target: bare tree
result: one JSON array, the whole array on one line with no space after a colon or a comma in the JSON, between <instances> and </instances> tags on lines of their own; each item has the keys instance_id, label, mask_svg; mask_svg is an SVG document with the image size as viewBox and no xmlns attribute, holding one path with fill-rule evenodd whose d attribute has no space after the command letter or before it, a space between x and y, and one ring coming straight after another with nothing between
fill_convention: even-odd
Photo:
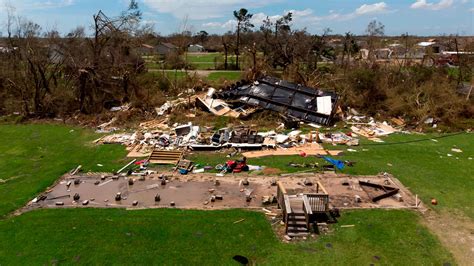
<instances>
[{"instance_id":1,"label":"bare tree","mask_svg":"<svg viewBox=\"0 0 474 266\"><path fill-rule=\"evenodd\" d=\"M248 13L248 9L242 8L241 9L237 11L237 10L233 12L234 16L237 21L236 38L235 54L236 56L236 68L240 70L239 61L241 36L241 32L245 32L249 30L255 26L250 22L250 21L253 15L253 14Z\"/></svg>"},{"instance_id":2,"label":"bare tree","mask_svg":"<svg viewBox=\"0 0 474 266\"><path fill-rule=\"evenodd\" d=\"M369 58L372 60L376 59L375 58L374 51L381 37L385 35L385 27L382 23L375 20L372 20L368 25L366 30L366 34L367 34L368 40Z\"/></svg>"}]
</instances>

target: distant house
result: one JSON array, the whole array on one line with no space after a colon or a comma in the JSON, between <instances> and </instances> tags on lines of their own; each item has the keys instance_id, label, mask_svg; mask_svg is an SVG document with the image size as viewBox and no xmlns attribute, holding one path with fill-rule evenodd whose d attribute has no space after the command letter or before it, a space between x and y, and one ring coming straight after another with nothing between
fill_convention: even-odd
<instances>
[{"instance_id":1,"label":"distant house","mask_svg":"<svg viewBox=\"0 0 474 266\"><path fill-rule=\"evenodd\" d=\"M420 48L426 51L425 52L425 53L429 50L431 50L432 53L437 54L442 53L446 48L445 46L439 43L432 41L428 41L424 42L420 42L416 45Z\"/></svg>"},{"instance_id":2,"label":"distant house","mask_svg":"<svg viewBox=\"0 0 474 266\"><path fill-rule=\"evenodd\" d=\"M332 47L333 48L341 47L343 46L343 42L342 39L338 38L333 38L328 41L328 46Z\"/></svg>"},{"instance_id":3,"label":"distant house","mask_svg":"<svg viewBox=\"0 0 474 266\"><path fill-rule=\"evenodd\" d=\"M390 57L393 58L403 58L406 56L408 56L407 50L405 46L398 43L395 43L388 45L388 47L392 52Z\"/></svg>"},{"instance_id":4,"label":"distant house","mask_svg":"<svg viewBox=\"0 0 474 266\"><path fill-rule=\"evenodd\" d=\"M378 49L374 50L374 55L376 59L390 59L392 54L392 50L388 48L380 48L382 49Z\"/></svg>"},{"instance_id":5,"label":"distant house","mask_svg":"<svg viewBox=\"0 0 474 266\"><path fill-rule=\"evenodd\" d=\"M193 44L188 47L188 52L193 53L201 52L205 52L206 51L204 47L201 45L197 44Z\"/></svg>"},{"instance_id":6,"label":"distant house","mask_svg":"<svg viewBox=\"0 0 474 266\"><path fill-rule=\"evenodd\" d=\"M13 50L17 50L19 48L17 47L9 48L8 46L0 44L0 53L9 53L13 51Z\"/></svg>"},{"instance_id":7,"label":"distant house","mask_svg":"<svg viewBox=\"0 0 474 266\"><path fill-rule=\"evenodd\" d=\"M369 50L364 48L359 50L360 56L361 59L366 60L369 58Z\"/></svg>"},{"instance_id":8,"label":"distant house","mask_svg":"<svg viewBox=\"0 0 474 266\"><path fill-rule=\"evenodd\" d=\"M170 54L177 51L178 49L178 47L170 43L159 43L155 48L155 52L160 55L163 56Z\"/></svg>"},{"instance_id":9,"label":"distant house","mask_svg":"<svg viewBox=\"0 0 474 266\"><path fill-rule=\"evenodd\" d=\"M151 45L145 44L141 44L141 46L137 48L137 51L139 55L144 56L149 56L154 54L155 52L155 47Z\"/></svg>"}]
</instances>

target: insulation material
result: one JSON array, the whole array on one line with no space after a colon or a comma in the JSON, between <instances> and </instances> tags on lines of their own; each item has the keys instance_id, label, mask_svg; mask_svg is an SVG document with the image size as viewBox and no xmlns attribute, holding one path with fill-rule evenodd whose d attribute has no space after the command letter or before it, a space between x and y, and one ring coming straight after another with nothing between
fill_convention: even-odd
<instances>
[{"instance_id":1,"label":"insulation material","mask_svg":"<svg viewBox=\"0 0 474 266\"><path fill-rule=\"evenodd\" d=\"M317 100L317 112L322 114L329 115L332 113L332 107L331 96L324 96L322 97L318 97Z\"/></svg>"}]
</instances>

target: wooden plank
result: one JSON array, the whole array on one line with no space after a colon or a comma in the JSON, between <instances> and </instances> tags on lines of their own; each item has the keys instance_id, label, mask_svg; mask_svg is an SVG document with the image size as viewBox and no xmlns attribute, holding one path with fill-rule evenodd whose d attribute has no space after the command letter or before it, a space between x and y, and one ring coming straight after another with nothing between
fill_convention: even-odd
<instances>
[{"instance_id":1,"label":"wooden plank","mask_svg":"<svg viewBox=\"0 0 474 266\"><path fill-rule=\"evenodd\" d=\"M322 190L324 194L328 194L328 193L322 184L318 181L316 182L317 184L318 190L321 189ZM318 192L319 194L319 191Z\"/></svg>"},{"instance_id":2,"label":"wooden plank","mask_svg":"<svg viewBox=\"0 0 474 266\"><path fill-rule=\"evenodd\" d=\"M277 184L283 194L287 194L286 188L284 187L281 181L277 181Z\"/></svg>"},{"instance_id":3,"label":"wooden plank","mask_svg":"<svg viewBox=\"0 0 474 266\"><path fill-rule=\"evenodd\" d=\"M380 200L394 195L398 193L399 189L394 187L377 184L363 181L359 181L359 184L361 187L368 195L371 198L372 202L376 202ZM367 189L364 187L368 187L382 190L384 192L380 194L374 193L374 192Z\"/></svg>"},{"instance_id":4,"label":"wooden plank","mask_svg":"<svg viewBox=\"0 0 474 266\"><path fill-rule=\"evenodd\" d=\"M180 151L170 151L160 150L154 149L149 158L150 163L159 164L177 164L184 154Z\"/></svg>"},{"instance_id":5,"label":"wooden plank","mask_svg":"<svg viewBox=\"0 0 474 266\"><path fill-rule=\"evenodd\" d=\"M307 214L312 215L313 213L312 214L312 209L308 199L307 195L303 195L303 203L305 208L304 208L307 213Z\"/></svg>"},{"instance_id":6,"label":"wooden plank","mask_svg":"<svg viewBox=\"0 0 474 266\"><path fill-rule=\"evenodd\" d=\"M267 156L280 155L298 155L303 152L307 155L327 155L329 154L334 156L339 154L343 152L340 150L334 150L328 151L323 148L320 144L316 143L308 143L303 145L284 149L285 148L281 148L269 150L253 151L243 153L242 155L248 158L254 158Z\"/></svg>"},{"instance_id":7,"label":"wooden plank","mask_svg":"<svg viewBox=\"0 0 474 266\"><path fill-rule=\"evenodd\" d=\"M288 195L284 195L284 199L285 209L287 214L291 214L292 212L292 211L289 198Z\"/></svg>"}]
</instances>

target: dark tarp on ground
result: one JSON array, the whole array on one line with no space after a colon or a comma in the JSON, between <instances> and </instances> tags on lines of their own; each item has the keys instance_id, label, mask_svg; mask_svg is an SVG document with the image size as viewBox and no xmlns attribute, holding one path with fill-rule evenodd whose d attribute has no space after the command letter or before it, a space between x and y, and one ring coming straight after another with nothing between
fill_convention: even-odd
<instances>
[{"instance_id":1,"label":"dark tarp on ground","mask_svg":"<svg viewBox=\"0 0 474 266\"><path fill-rule=\"evenodd\" d=\"M264 77L249 85L235 86L230 89L217 94L217 97L226 100L236 100L242 103L253 106L261 107L265 109L272 110L293 118L299 119L306 122L311 122L325 125L329 124L336 108L338 97L337 93L325 92L321 90L304 86L275 78L271 77ZM318 113L317 97L331 96L331 110L330 114Z\"/></svg>"}]
</instances>

